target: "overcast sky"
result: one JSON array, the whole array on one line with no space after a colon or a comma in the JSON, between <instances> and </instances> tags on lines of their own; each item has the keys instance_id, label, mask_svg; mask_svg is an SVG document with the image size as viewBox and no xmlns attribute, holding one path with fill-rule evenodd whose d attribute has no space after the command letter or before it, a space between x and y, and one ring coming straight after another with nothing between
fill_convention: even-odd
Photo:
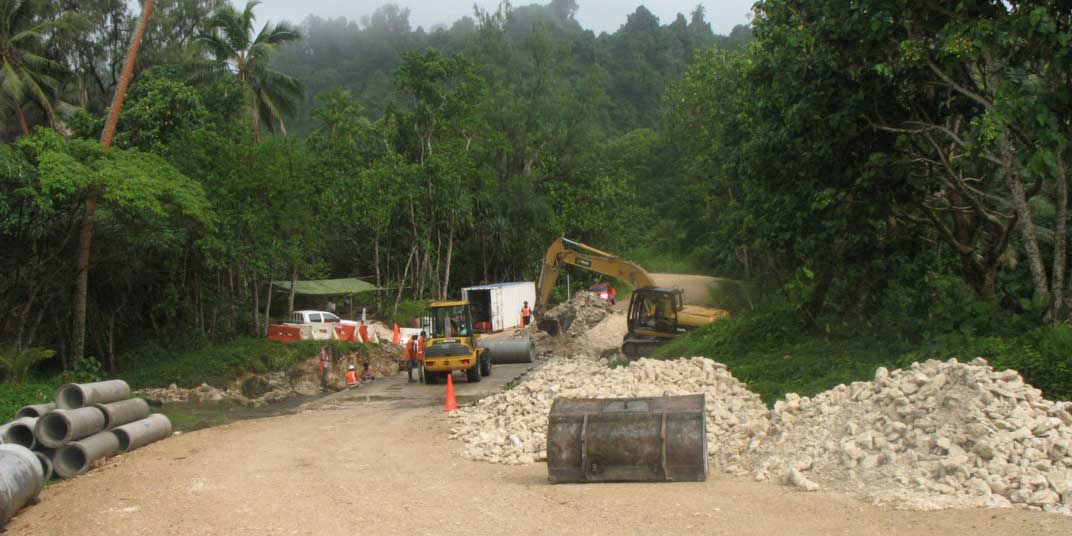
<instances>
[{"instance_id":1,"label":"overcast sky","mask_svg":"<svg viewBox=\"0 0 1072 536\"><path fill-rule=\"evenodd\" d=\"M429 28L440 23L451 23L463 16L472 15L474 3L485 9L493 9L499 4L497 0L263 0L256 12L259 21L285 19L298 24L310 13L325 18L345 17L357 21L385 3L393 3L411 10L411 25ZM699 3L705 6L708 20L716 33L727 34L735 25L747 22L751 7L755 0L577 0L579 7L577 18L582 25L598 33L603 31L612 32L624 24L627 15L635 11L637 5L644 5L657 16L662 24L671 23L677 13L689 14ZM514 7L533 3L547 4L550 0L513 0ZM235 5L244 5L246 0L231 0Z\"/></svg>"}]
</instances>

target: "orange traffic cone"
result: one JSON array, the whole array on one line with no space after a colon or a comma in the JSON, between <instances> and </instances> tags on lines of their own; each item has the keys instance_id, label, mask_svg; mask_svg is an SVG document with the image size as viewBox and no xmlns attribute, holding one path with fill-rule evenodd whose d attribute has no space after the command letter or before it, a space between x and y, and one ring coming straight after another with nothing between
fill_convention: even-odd
<instances>
[{"instance_id":1,"label":"orange traffic cone","mask_svg":"<svg viewBox=\"0 0 1072 536\"><path fill-rule=\"evenodd\" d=\"M448 372L447 376L446 399L444 412L450 412L458 409L458 405L455 397L454 388L452 380L452 373Z\"/></svg>"},{"instance_id":2,"label":"orange traffic cone","mask_svg":"<svg viewBox=\"0 0 1072 536\"><path fill-rule=\"evenodd\" d=\"M396 324L398 323L394 324L392 342L395 344L400 344L401 339L400 338L400 330L398 324Z\"/></svg>"}]
</instances>

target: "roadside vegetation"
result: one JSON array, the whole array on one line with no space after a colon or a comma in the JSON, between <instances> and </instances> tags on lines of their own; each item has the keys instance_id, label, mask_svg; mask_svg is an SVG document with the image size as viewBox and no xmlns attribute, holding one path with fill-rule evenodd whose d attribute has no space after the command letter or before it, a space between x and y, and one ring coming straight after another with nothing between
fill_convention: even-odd
<instances>
[{"instance_id":1,"label":"roadside vegetation","mask_svg":"<svg viewBox=\"0 0 1072 536\"><path fill-rule=\"evenodd\" d=\"M119 374L139 385L222 381L237 370L284 367L298 354L263 343L269 324L288 312L290 296L273 290L272 281L359 276L390 290L371 298L379 318L406 326L427 300L457 297L458 287L475 283L536 279L547 244L561 235L631 258L650 270L706 274L746 281L747 294L719 297L737 312L736 318L681 340L665 352L703 354L731 363L769 399L787 391L810 392L916 358L985 355L999 366L1016 367L1054 398L1069 395L1068 334L1072 303L1068 226L1072 55L1072 18L1055 2L958 2L953 10L931 2L759 0L750 21L725 35L714 34L702 7L667 21L638 6L616 32L595 35L577 23L577 0L481 9L447 27L414 28L407 9L385 4L360 23L312 16L298 23L259 20L257 1L241 5L204 0L156 2L110 151L98 144L140 5L127 2L92 2L71 11L64 2L0 0L3 73L0 101L0 311L0 341L20 352L56 353L24 370L2 372L11 385L38 383L99 365L102 374ZM597 280L580 274L572 291ZM92 228L92 248L76 248Z\"/></svg>"}]
</instances>

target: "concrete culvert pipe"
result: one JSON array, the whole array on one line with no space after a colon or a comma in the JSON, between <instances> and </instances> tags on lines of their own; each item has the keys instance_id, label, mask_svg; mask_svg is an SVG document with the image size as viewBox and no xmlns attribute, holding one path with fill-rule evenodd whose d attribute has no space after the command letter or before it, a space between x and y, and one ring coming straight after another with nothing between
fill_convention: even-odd
<instances>
[{"instance_id":1,"label":"concrete culvert pipe","mask_svg":"<svg viewBox=\"0 0 1072 536\"><path fill-rule=\"evenodd\" d=\"M55 403L48 403L38 404L23 406L16 415L16 418L30 417L37 418L57 408L56 407Z\"/></svg>"},{"instance_id":2,"label":"concrete culvert pipe","mask_svg":"<svg viewBox=\"0 0 1072 536\"><path fill-rule=\"evenodd\" d=\"M17 444L32 450L36 444L34 429L37 419L30 417L23 417L10 422L0 427L0 443L11 444Z\"/></svg>"},{"instance_id":3,"label":"concrete culvert pipe","mask_svg":"<svg viewBox=\"0 0 1072 536\"><path fill-rule=\"evenodd\" d=\"M39 459L32 451L20 445L11 445L5 444L0 446L0 529L16 514L16 512L41 491L44 483L43 468Z\"/></svg>"},{"instance_id":4,"label":"concrete culvert pipe","mask_svg":"<svg viewBox=\"0 0 1072 536\"><path fill-rule=\"evenodd\" d=\"M36 438L41 445L51 448L58 448L72 441L97 433L104 429L105 423L105 416L96 406L70 410L58 409L51 412L38 419L34 430Z\"/></svg>"},{"instance_id":5,"label":"concrete culvert pipe","mask_svg":"<svg viewBox=\"0 0 1072 536\"><path fill-rule=\"evenodd\" d=\"M94 462L102 458L115 454L119 447L119 442L115 434L110 431L104 431L71 443L57 450L53 458L53 468L55 473L62 478L68 479L86 473Z\"/></svg>"},{"instance_id":6,"label":"concrete culvert pipe","mask_svg":"<svg viewBox=\"0 0 1072 536\"><path fill-rule=\"evenodd\" d=\"M506 338L502 339L482 340L477 343L482 347L487 348L491 355L492 362L495 364L505 364L530 363L534 361L536 353L535 344L528 338Z\"/></svg>"},{"instance_id":7,"label":"concrete culvert pipe","mask_svg":"<svg viewBox=\"0 0 1072 536\"><path fill-rule=\"evenodd\" d=\"M75 409L97 404L103 404L120 401L130 398L130 387L124 380L109 380L100 382L81 384L63 384L56 391L56 406L62 409Z\"/></svg>"},{"instance_id":8,"label":"concrete culvert pipe","mask_svg":"<svg viewBox=\"0 0 1072 536\"><path fill-rule=\"evenodd\" d=\"M126 452L168 437L172 432L172 425L167 416L160 414L153 414L146 418L111 430L119 441L119 451Z\"/></svg>"},{"instance_id":9,"label":"concrete culvert pipe","mask_svg":"<svg viewBox=\"0 0 1072 536\"><path fill-rule=\"evenodd\" d=\"M52 456L55 451L49 452L35 450L33 453L38 459L41 464L43 473L43 480L47 481L51 479L53 475L53 469Z\"/></svg>"},{"instance_id":10,"label":"concrete culvert pipe","mask_svg":"<svg viewBox=\"0 0 1072 536\"><path fill-rule=\"evenodd\" d=\"M105 404L95 404L93 405L105 415L105 429L109 429L146 418L150 413L150 409L148 404L144 399L138 398L133 398L126 400Z\"/></svg>"}]
</instances>

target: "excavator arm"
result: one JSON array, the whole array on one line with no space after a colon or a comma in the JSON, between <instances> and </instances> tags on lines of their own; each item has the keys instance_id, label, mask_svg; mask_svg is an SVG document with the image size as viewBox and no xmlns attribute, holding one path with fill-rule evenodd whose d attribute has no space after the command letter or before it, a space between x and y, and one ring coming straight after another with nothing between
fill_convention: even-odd
<instances>
[{"instance_id":1,"label":"excavator arm","mask_svg":"<svg viewBox=\"0 0 1072 536\"><path fill-rule=\"evenodd\" d=\"M546 251L538 286L536 307L541 309L547 305L563 266L574 266L622 280L636 288L655 287L655 282L643 268L629 261L579 242L572 241L564 238L557 238Z\"/></svg>"}]
</instances>

